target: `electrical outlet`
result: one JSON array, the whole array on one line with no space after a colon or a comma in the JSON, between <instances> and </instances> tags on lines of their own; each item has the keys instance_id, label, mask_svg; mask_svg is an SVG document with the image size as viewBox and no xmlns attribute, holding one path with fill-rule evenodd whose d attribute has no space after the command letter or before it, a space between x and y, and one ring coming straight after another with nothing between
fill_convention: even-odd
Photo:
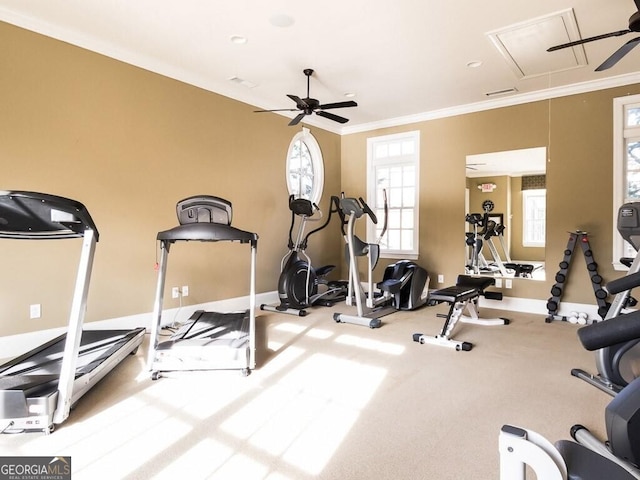
<instances>
[{"instance_id":1,"label":"electrical outlet","mask_svg":"<svg viewBox=\"0 0 640 480\"><path fill-rule=\"evenodd\" d=\"M438 283L442 284L443 282L444 284L444 276L443 274L439 274L438 277Z\"/></svg>"},{"instance_id":2,"label":"electrical outlet","mask_svg":"<svg viewBox=\"0 0 640 480\"><path fill-rule=\"evenodd\" d=\"M172 298L177 299L175 298L179 298L180 294L180 292L179 287L173 287L172 290Z\"/></svg>"},{"instance_id":3,"label":"electrical outlet","mask_svg":"<svg viewBox=\"0 0 640 480\"><path fill-rule=\"evenodd\" d=\"M510 279L505 279L505 286L507 289L511 289L512 287L512 280Z\"/></svg>"},{"instance_id":4,"label":"electrical outlet","mask_svg":"<svg viewBox=\"0 0 640 480\"><path fill-rule=\"evenodd\" d=\"M41 317L41 304L31 304L30 307L30 319L36 319Z\"/></svg>"},{"instance_id":5,"label":"electrical outlet","mask_svg":"<svg viewBox=\"0 0 640 480\"><path fill-rule=\"evenodd\" d=\"M185 297L189 296L189 286L185 285L184 285L181 290L181 294L184 298Z\"/></svg>"},{"instance_id":6,"label":"electrical outlet","mask_svg":"<svg viewBox=\"0 0 640 480\"><path fill-rule=\"evenodd\" d=\"M495 281L495 287L498 288L502 288L502 279L500 278L496 278Z\"/></svg>"}]
</instances>

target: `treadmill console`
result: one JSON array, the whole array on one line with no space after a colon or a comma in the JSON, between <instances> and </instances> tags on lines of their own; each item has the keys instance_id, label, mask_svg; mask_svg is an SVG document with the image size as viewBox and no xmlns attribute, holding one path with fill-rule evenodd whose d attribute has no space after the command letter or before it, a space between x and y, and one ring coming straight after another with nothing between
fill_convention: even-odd
<instances>
[{"instance_id":1,"label":"treadmill console","mask_svg":"<svg viewBox=\"0 0 640 480\"><path fill-rule=\"evenodd\" d=\"M203 195L186 198L177 203L176 208L178 220L180 225L195 223L214 223L218 224L231 225L232 215L232 205L230 201L214 196Z\"/></svg>"},{"instance_id":2,"label":"treadmill console","mask_svg":"<svg viewBox=\"0 0 640 480\"><path fill-rule=\"evenodd\" d=\"M621 206L618 212L617 227L619 232L623 239L630 243L637 252L640 248L640 202L633 202L631 203L627 203Z\"/></svg>"},{"instance_id":3,"label":"treadmill console","mask_svg":"<svg viewBox=\"0 0 640 480\"><path fill-rule=\"evenodd\" d=\"M87 230L93 230L97 241L99 232L85 206L81 203L67 198L54 195L35 192L21 191L0 191L0 238L25 239L45 239L76 238L83 237Z\"/></svg>"}]
</instances>

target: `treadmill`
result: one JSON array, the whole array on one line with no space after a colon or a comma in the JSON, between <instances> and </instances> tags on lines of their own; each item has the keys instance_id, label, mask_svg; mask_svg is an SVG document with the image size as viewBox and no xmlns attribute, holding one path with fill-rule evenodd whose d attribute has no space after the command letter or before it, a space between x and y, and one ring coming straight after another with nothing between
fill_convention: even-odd
<instances>
[{"instance_id":1,"label":"treadmill","mask_svg":"<svg viewBox=\"0 0 640 480\"><path fill-rule=\"evenodd\" d=\"M55 425L60 424L68 418L72 406L101 379L130 354L134 354L144 338L145 328L130 330L101 330L83 331L90 277L95 249L99 233L89 213L83 204L70 199L47 194L21 191L0 191L0 238L36 240L71 239L82 239L82 247L76 279L67 332L24 354L0 366L0 433L19 433L32 431L53 432Z\"/></svg>"},{"instance_id":2,"label":"treadmill","mask_svg":"<svg viewBox=\"0 0 640 480\"><path fill-rule=\"evenodd\" d=\"M239 369L246 377L255 366L255 292L256 258L258 234L231 227L232 213L232 203L219 197L202 195L187 198L178 202L176 208L179 225L169 230L159 232L157 236L161 251L152 324L151 336L147 363L153 380L157 380L163 372L211 370L230 370ZM212 242L237 242L250 246L250 284L249 309L223 313L198 310L166 341L159 342L168 256L172 243L189 241Z\"/></svg>"}]
</instances>

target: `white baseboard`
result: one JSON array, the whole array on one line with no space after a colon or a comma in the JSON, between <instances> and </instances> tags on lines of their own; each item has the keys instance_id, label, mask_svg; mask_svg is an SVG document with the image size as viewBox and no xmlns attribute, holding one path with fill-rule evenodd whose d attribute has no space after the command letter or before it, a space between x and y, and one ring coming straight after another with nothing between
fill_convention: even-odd
<instances>
[{"instance_id":1,"label":"white baseboard","mask_svg":"<svg viewBox=\"0 0 640 480\"><path fill-rule=\"evenodd\" d=\"M65 332L65 327L14 335L0 338L0 350L4 359L11 358L24 353L49 340ZM231 311L247 309L249 302L249 296L235 298L163 310L162 325L185 321L197 310L218 311ZM511 297L503 297L502 301L490 300L480 297L479 307L510 311L537 314L545 318L548 314L545 300ZM132 315L93 322L84 325L88 329L131 329L141 327L151 330L153 312ZM587 314L589 320L600 319L597 312L598 307L594 305L563 302L558 312L559 316L569 316L570 312L583 312ZM256 309L262 304L277 304L279 299L276 291L256 294Z\"/></svg>"},{"instance_id":2,"label":"white baseboard","mask_svg":"<svg viewBox=\"0 0 640 480\"><path fill-rule=\"evenodd\" d=\"M518 312L537 314L548 317L547 300L543 300L513 297L505 297L501 300L491 300L481 297L479 303L480 307ZM595 320L602 320L598 314L598 305L562 302L556 316L569 316L571 312L583 312L587 314L588 321Z\"/></svg>"},{"instance_id":3,"label":"white baseboard","mask_svg":"<svg viewBox=\"0 0 640 480\"><path fill-rule=\"evenodd\" d=\"M22 354L66 332L65 327L51 329L8 336L0 338L0 351L4 359L12 358ZM249 296L234 298L163 310L161 322L163 326L187 320L196 310L219 311L233 311L246 309L249 305ZM132 329L142 327L151 330L153 312L139 314L86 323L84 328L97 330L118 329ZM278 293L274 291L256 295L256 309L263 303L278 303Z\"/></svg>"}]
</instances>

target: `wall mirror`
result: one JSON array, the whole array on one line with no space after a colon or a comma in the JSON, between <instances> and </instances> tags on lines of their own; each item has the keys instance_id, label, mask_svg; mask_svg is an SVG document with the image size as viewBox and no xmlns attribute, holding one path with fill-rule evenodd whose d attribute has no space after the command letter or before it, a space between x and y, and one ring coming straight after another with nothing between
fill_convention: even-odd
<instances>
[{"instance_id":1,"label":"wall mirror","mask_svg":"<svg viewBox=\"0 0 640 480\"><path fill-rule=\"evenodd\" d=\"M464 218L467 248L465 273L512 278L545 280L546 197L546 147L531 148L466 156L466 213Z\"/></svg>"}]
</instances>

